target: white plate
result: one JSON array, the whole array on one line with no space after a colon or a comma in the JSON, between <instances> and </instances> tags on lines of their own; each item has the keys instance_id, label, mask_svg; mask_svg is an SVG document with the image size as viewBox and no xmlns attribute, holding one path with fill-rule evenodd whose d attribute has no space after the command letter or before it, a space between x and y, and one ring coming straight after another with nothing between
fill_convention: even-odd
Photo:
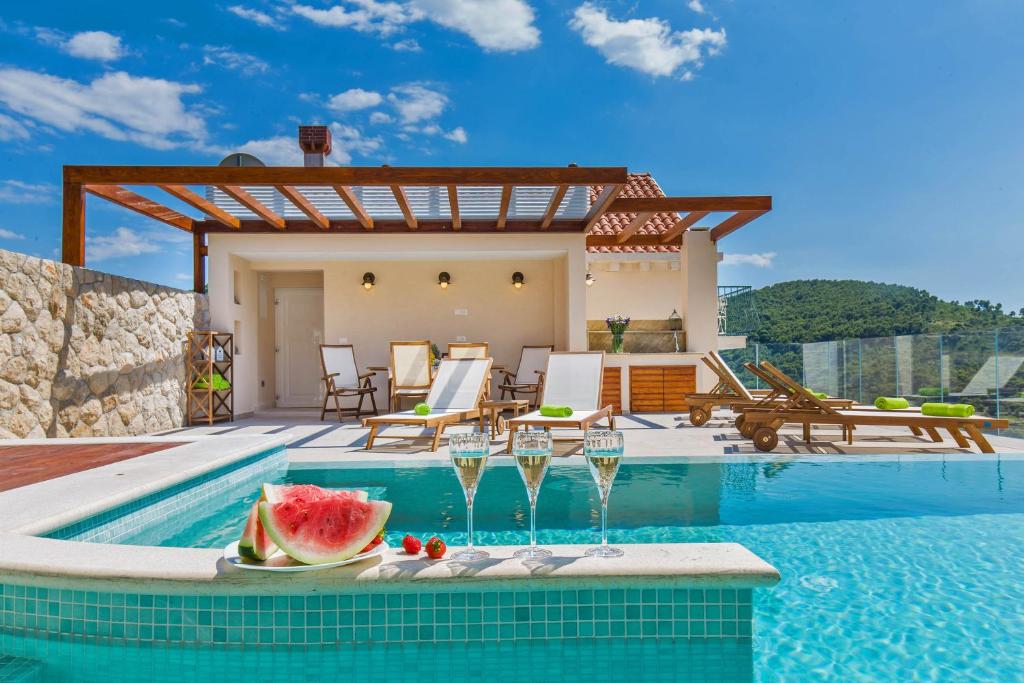
<instances>
[{"instance_id":1,"label":"white plate","mask_svg":"<svg viewBox=\"0 0 1024 683\"><path fill-rule=\"evenodd\" d=\"M370 551L339 562L325 563L309 565L301 563L289 557L279 550L266 560L261 562L241 557L238 552L238 545L236 541L224 548L224 559L229 563L241 569L250 570L278 572L298 572L313 571L343 566L381 555L389 549L389 545L384 541Z\"/></svg>"}]
</instances>

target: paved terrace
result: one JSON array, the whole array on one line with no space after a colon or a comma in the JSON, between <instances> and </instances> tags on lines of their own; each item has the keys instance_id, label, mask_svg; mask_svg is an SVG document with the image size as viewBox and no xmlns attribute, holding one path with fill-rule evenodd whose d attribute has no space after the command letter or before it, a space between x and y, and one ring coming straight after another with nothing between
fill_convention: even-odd
<instances>
[{"instance_id":1,"label":"paved terrace","mask_svg":"<svg viewBox=\"0 0 1024 683\"><path fill-rule=\"evenodd\" d=\"M229 423L182 429L164 433L182 437L191 434L252 434L287 433L293 437L288 446L291 463L381 462L390 460L396 464L447 460L447 436L475 428L470 424L449 428L437 453L429 453L429 431L416 428L388 427L379 438L372 451L364 450L368 431L355 421L318 420L319 411L272 410ZM744 457L761 454L733 428L733 414L728 411L716 411L710 422L701 428L693 427L683 414L620 415L616 417L616 428L626 432L626 455L630 457L731 456ZM839 428L814 428L812 444L803 443L799 426L780 430L780 444L771 455L815 454L819 455L977 453L958 447L949 437L941 443L934 443L926 437L915 437L907 429L880 427L858 429L854 444L848 445L840 439ZM1024 453L1024 440L992 435L989 440L998 453ZM555 456L571 456L582 452L581 442L556 442ZM504 455L507 432L492 443L495 455ZM566 430L565 435L580 434Z\"/></svg>"}]
</instances>

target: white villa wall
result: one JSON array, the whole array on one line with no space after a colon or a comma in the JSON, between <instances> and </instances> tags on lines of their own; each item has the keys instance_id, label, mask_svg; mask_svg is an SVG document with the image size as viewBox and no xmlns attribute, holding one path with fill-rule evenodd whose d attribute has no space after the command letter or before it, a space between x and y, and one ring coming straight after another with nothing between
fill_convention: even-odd
<instances>
[{"instance_id":1,"label":"white villa wall","mask_svg":"<svg viewBox=\"0 0 1024 683\"><path fill-rule=\"evenodd\" d=\"M674 310L680 313L684 310L681 273L679 269L671 269L671 262L667 260L639 262L591 262L591 271L596 281L587 291L587 320L601 320L617 314L628 315L634 319L655 320L668 318ZM674 261L678 266L678 257Z\"/></svg>"},{"instance_id":2,"label":"white villa wall","mask_svg":"<svg viewBox=\"0 0 1024 683\"><path fill-rule=\"evenodd\" d=\"M495 363L516 367L522 344L553 343L559 349L582 350L586 348L585 253L583 235L453 235L449 234L315 235L209 235L209 285L212 326L229 332L238 321L242 332L236 341L243 353L236 355L236 414L244 414L267 404L268 387L259 388L260 378L267 379L267 361L259 362L260 339L269 328L259 320L258 275L288 271L323 271L325 341L335 343L344 338L355 345L360 365L386 365L389 339L429 338L443 348L459 336L490 342ZM378 284L369 292L360 286L363 272L374 271ZM442 270L451 273L454 282L446 291L437 286L437 274ZM518 290L510 284L513 271L524 272L526 285ZM241 294L240 303L234 303L231 287L237 270ZM467 309L468 315L455 316L454 309Z\"/></svg>"}]
</instances>

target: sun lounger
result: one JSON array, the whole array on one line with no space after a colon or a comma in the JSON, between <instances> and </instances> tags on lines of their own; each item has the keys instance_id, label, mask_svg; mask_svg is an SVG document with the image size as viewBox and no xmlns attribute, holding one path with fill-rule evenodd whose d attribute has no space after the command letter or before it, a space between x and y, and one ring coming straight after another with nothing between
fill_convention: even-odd
<instances>
[{"instance_id":1,"label":"sun lounger","mask_svg":"<svg viewBox=\"0 0 1024 683\"><path fill-rule=\"evenodd\" d=\"M396 412L400 410L402 399L421 400L426 397L431 386L430 341L394 341L390 343L389 384L390 409Z\"/></svg>"},{"instance_id":2,"label":"sun lounger","mask_svg":"<svg viewBox=\"0 0 1024 683\"><path fill-rule=\"evenodd\" d=\"M545 372L541 405L556 405L572 407L573 414L568 417L550 417L542 415L539 410L508 420L509 430L508 449L510 453L515 433L518 429L540 428L546 430L565 428L586 431L599 421L606 420L610 429L614 429L614 419L611 406L600 407L601 389L603 374L604 352L553 352L549 355Z\"/></svg>"},{"instance_id":3,"label":"sun lounger","mask_svg":"<svg viewBox=\"0 0 1024 683\"><path fill-rule=\"evenodd\" d=\"M431 451L436 451L443 433L447 426L479 417L480 410L479 406L492 363L492 358L482 359L450 359L442 360L429 392L424 402L432 408L429 414L421 415L412 410L396 412L388 415L365 418L362 426L369 426L370 430L365 448L371 449L380 429L388 425L399 425L416 426L434 430Z\"/></svg>"},{"instance_id":4,"label":"sun lounger","mask_svg":"<svg viewBox=\"0 0 1024 683\"><path fill-rule=\"evenodd\" d=\"M369 397L374 415L378 414L374 396L376 389L371 382L374 372L359 374L352 345L332 345L320 344L321 363L325 387L320 420L324 419L329 399L333 398L338 420L342 420L343 415L352 415L358 419L364 414L362 409L365 398ZM340 398L358 397L357 407L343 409L340 404Z\"/></svg>"},{"instance_id":5,"label":"sun lounger","mask_svg":"<svg viewBox=\"0 0 1024 683\"><path fill-rule=\"evenodd\" d=\"M854 428L864 426L900 426L927 431L934 441L938 441L938 430L947 431L960 448L971 448L970 438L983 453L995 453L981 429L1004 429L1009 427L1007 420L976 416L970 417L943 417L926 415L910 410L885 411L861 406L847 410L834 408L769 363L763 361L759 368L793 392L787 399L771 406L744 411L744 424L759 451L769 452L778 445L778 430L785 424L802 424L804 441L809 442L812 425L836 425L842 428L847 442L852 444Z\"/></svg>"},{"instance_id":6,"label":"sun lounger","mask_svg":"<svg viewBox=\"0 0 1024 683\"><path fill-rule=\"evenodd\" d=\"M551 345L536 346L524 345L522 349L520 362L516 371L500 370L504 378L499 386L500 398L504 399L507 392L513 400L524 394L531 397L531 404L535 405L541 394L543 386L543 373L547 366L548 358L554 349Z\"/></svg>"}]
</instances>

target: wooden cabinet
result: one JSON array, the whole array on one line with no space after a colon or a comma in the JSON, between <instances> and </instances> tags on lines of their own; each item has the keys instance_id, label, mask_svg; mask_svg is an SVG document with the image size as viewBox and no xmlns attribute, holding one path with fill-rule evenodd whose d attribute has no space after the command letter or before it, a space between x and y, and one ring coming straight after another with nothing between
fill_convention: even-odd
<instances>
[{"instance_id":1,"label":"wooden cabinet","mask_svg":"<svg viewBox=\"0 0 1024 683\"><path fill-rule=\"evenodd\" d=\"M622 410L621 380L622 372L622 368L618 367L605 367L603 373L600 407L611 405L615 414L621 414Z\"/></svg>"},{"instance_id":2,"label":"wooden cabinet","mask_svg":"<svg viewBox=\"0 0 1024 683\"><path fill-rule=\"evenodd\" d=\"M629 366L629 384L630 410L635 413L650 412L682 412L686 409L683 394L696 392L696 365L682 365L680 366Z\"/></svg>"}]
</instances>

